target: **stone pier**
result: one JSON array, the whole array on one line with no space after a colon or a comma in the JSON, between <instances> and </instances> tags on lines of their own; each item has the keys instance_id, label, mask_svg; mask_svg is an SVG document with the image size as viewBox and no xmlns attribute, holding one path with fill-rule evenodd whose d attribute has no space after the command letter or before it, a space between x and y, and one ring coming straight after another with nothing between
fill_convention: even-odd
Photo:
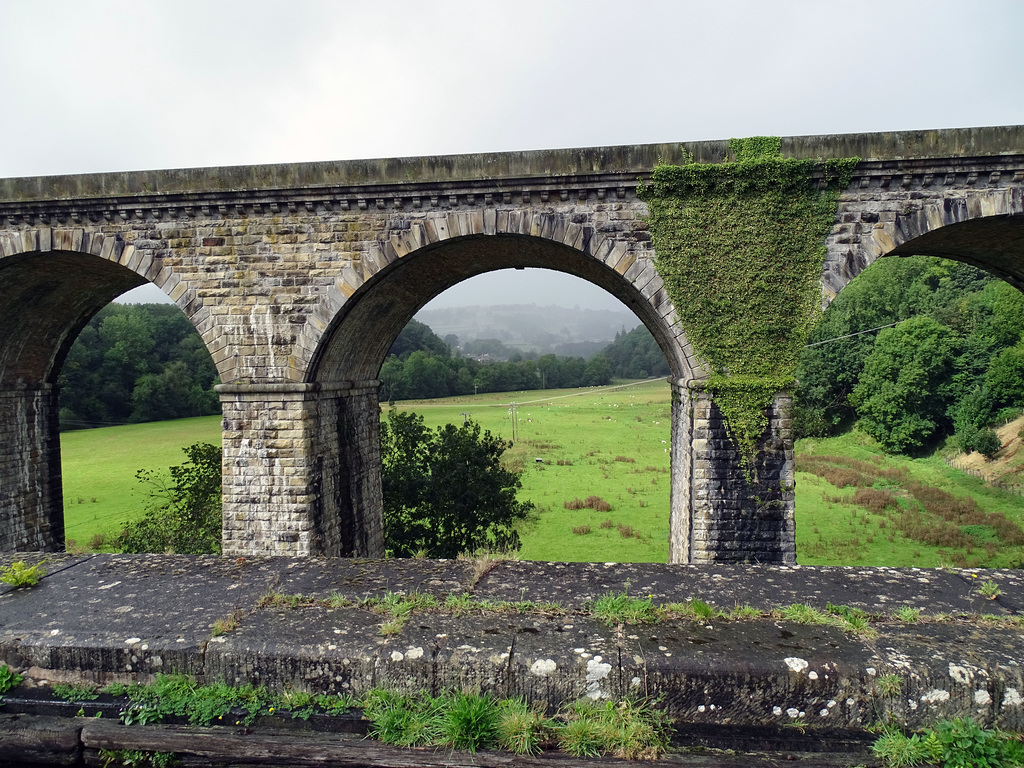
<instances>
[{"instance_id":1,"label":"stone pier","mask_svg":"<svg viewBox=\"0 0 1024 768\"><path fill-rule=\"evenodd\" d=\"M751 465L743 459L712 396L698 381L677 381L672 386L673 449L674 455L672 478L671 562L686 563L739 562L793 565L796 561L794 509L795 499L791 393L779 393L768 412L768 426L758 442L758 451Z\"/></svg>"}]
</instances>

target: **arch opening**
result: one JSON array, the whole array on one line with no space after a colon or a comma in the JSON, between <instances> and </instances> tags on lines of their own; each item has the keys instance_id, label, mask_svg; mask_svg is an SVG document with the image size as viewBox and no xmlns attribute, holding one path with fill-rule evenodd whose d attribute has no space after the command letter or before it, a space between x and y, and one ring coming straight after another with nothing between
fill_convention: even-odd
<instances>
[{"instance_id":1,"label":"arch opening","mask_svg":"<svg viewBox=\"0 0 1024 768\"><path fill-rule=\"evenodd\" d=\"M650 330L667 361L674 379L686 379L692 374L677 331L666 318L667 310L649 299L621 273L577 249L533 235L469 235L425 246L388 265L347 299L312 358L307 380L320 390L316 398L321 427L313 438L317 460L314 483L318 500L314 515L315 536L329 552L340 546L342 555L375 547L382 552L379 425L378 376L391 345L420 308L448 288L476 275L508 268L538 268L563 272L593 283L614 296Z\"/></svg>"},{"instance_id":2,"label":"arch opening","mask_svg":"<svg viewBox=\"0 0 1024 768\"><path fill-rule=\"evenodd\" d=\"M307 381L375 380L390 346L419 309L445 290L473 276L501 269L525 267L558 270L586 280L606 290L631 310L652 333L669 362L673 378L688 378L694 374L681 349L680 340L659 309L619 272L569 246L532 236L499 234L466 236L428 245L388 266L349 298L328 330L310 365Z\"/></svg>"},{"instance_id":3,"label":"arch opening","mask_svg":"<svg viewBox=\"0 0 1024 768\"><path fill-rule=\"evenodd\" d=\"M146 451L124 451L140 464L123 470L125 478L77 478L73 468L70 473L73 489L66 491L61 452L61 430L170 418L166 409L154 408L151 401L174 384L184 388L183 375L205 361L207 368L198 375L205 379L213 368L208 349L179 307L161 304L159 324L112 323L101 334L120 347L117 360L109 361L96 379L88 369L97 363L101 320L132 318L144 310L124 307L104 311L118 296L149 281L130 268L92 254L73 251L20 252L0 260L0 322L6 333L0 344L0 428L5 432L0 457L0 549L53 551L63 549L70 534L82 545L106 526L109 534L137 512L120 488L133 480L137 469L165 469L169 464L145 466ZM150 369L149 362L159 360L171 335L190 339L181 351L182 361L170 371ZM97 415L79 404L87 400L113 405L117 398L129 401L114 415ZM94 348L84 353L74 344L86 329ZM219 413L217 396L207 392L205 412ZM175 444L171 463L182 463ZM79 405L71 407L77 391Z\"/></svg>"},{"instance_id":4,"label":"arch opening","mask_svg":"<svg viewBox=\"0 0 1024 768\"><path fill-rule=\"evenodd\" d=\"M873 438L876 453L892 456L911 476L887 482L920 505L916 518L893 506L881 515L867 507L856 512L865 523L848 537L857 545L844 549L836 543L844 540L809 497L797 497L799 562L819 565L834 546L832 563L850 565L933 566L951 562L960 567L1003 567L1014 559L1006 547L1024 536L1018 521L999 519L1000 507L993 499L966 497L965 505L941 504L950 488L932 489L933 478L915 474L910 458L935 455L998 483L1016 484L1000 456L1016 451L1018 426L1011 420L1024 413L1024 258L1024 215L979 215L978 207L947 202L926 212L901 214L873 240L888 245L869 265L848 276L814 332L801 360L794 421L797 437L840 438L836 443L815 443L814 454L834 454L846 458L834 463L798 450L797 469L824 478L832 471L870 468L869 463L853 464L844 446L845 435L855 429ZM980 453L985 442L993 457Z\"/></svg>"},{"instance_id":5,"label":"arch opening","mask_svg":"<svg viewBox=\"0 0 1024 768\"><path fill-rule=\"evenodd\" d=\"M518 557L535 560L608 562L667 562L670 496L668 441L671 431L671 395L667 360L639 319L611 295L585 281L548 270L525 272L503 270L462 283L426 306L400 336L381 372L381 398L401 412L415 412L430 431L448 424L458 427L470 420L508 444L500 464L513 470L522 486L517 499L534 504L533 514L516 526L521 546ZM431 528L413 548L441 554L451 541ZM433 323L442 320L460 333L458 347ZM383 462L385 489L395 458ZM389 512L385 497L385 512L392 525L404 515ZM545 293L545 279L558 286L560 293ZM426 405L398 401L443 398ZM396 470L391 481L402 483L403 472ZM645 365L655 373L635 373Z\"/></svg>"}]
</instances>

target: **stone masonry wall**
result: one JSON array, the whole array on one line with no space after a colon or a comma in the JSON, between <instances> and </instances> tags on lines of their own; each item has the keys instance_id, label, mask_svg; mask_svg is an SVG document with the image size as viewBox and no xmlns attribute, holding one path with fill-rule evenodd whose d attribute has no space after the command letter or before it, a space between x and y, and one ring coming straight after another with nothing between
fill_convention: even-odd
<instances>
[{"instance_id":1,"label":"stone masonry wall","mask_svg":"<svg viewBox=\"0 0 1024 768\"><path fill-rule=\"evenodd\" d=\"M824 300L831 301L852 279L882 255L933 255L962 260L990 271L1024 291L1024 234L1019 224L1024 213L1024 172L1008 160L1006 167L987 162L949 161L945 167L920 163L903 163L901 169L883 166L861 176L841 195L836 223L827 241L828 253L822 280ZM973 222L968 227L948 229L949 225Z\"/></svg>"},{"instance_id":2,"label":"stone masonry wall","mask_svg":"<svg viewBox=\"0 0 1024 768\"><path fill-rule=\"evenodd\" d=\"M224 424L223 447L224 553L231 555L279 554L376 557L383 555L383 540L377 390L376 381L323 387L319 385L222 385L220 389Z\"/></svg>"},{"instance_id":3,"label":"stone masonry wall","mask_svg":"<svg viewBox=\"0 0 1024 768\"><path fill-rule=\"evenodd\" d=\"M753 469L746 466L728 432L725 421L709 393L696 384L677 388L681 417L689 420L688 429L692 437L689 448L689 529L690 545L688 563L743 562L790 564L796 563L794 509L794 458L791 414L793 397L784 393L777 396L769 411L769 424L759 443ZM681 466L687 462L676 460Z\"/></svg>"},{"instance_id":4,"label":"stone masonry wall","mask_svg":"<svg viewBox=\"0 0 1024 768\"><path fill-rule=\"evenodd\" d=\"M312 515L317 536L313 553L330 556L381 557L384 553L380 463L378 381L323 387L317 403L318 426L313 443L316 501Z\"/></svg>"},{"instance_id":5,"label":"stone masonry wall","mask_svg":"<svg viewBox=\"0 0 1024 768\"><path fill-rule=\"evenodd\" d=\"M314 555L315 530L310 512L316 502L314 477L315 457L312 450L316 393L311 385L220 385L223 419L223 553L230 555L283 554Z\"/></svg>"},{"instance_id":6,"label":"stone masonry wall","mask_svg":"<svg viewBox=\"0 0 1024 768\"><path fill-rule=\"evenodd\" d=\"M0 445L4 446L0 458L0 551L58 551L64 548L64 516L57 411L57 387L46 385L38 388L23 388L0 391Z\"/></svg>"}]
</instances>

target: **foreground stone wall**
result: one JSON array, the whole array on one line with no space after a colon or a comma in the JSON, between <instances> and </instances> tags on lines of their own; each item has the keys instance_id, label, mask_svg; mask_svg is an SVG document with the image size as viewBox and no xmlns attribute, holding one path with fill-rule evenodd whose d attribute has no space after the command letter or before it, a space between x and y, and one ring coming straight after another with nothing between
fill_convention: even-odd
<instances>
[{"instance_id":1,"label":"foreground stone wall","mask_svg":"<svg viewBox=\"0 0 1024 768\"><path fill-rule=\"evenodd\" d=\"M94 555L86 557L51 556L46 563L50 572L36 588L17 590L0 583L0 658L44 691L54 682L151 681L157 673L184 672L204 682L253 683L297 691L361 694L376 686L407 692L477 691L500 697L523 697L554 709L581 698L602 702L635 696L655 698L674 721L696 728L802 728L815 735L835 728L862 729L891 718L913 728L951 717L970 717L984 725L1024 731L1023 575L1018 571L768 566L621 564L275 558ZM629 593L660 607L701 599L723 614L704 617L679 615L651 623L623 623L594 611L598 598ZM393 617L359 601L414 593L435 597L438 607L418 610L395 630L381 631ZM803 623L780 610L793 605L825 615L829 603L860 611L870 619L858 632L839 623ZM900 621L895 612L904 607L921 611L917 621ZM994 600L980 593L987 579L1002 591ZM442 607L451 594L461 600L461 611ZM734 606L747 606L752 616L732 615Z\"/></svg>"}]
</instances>

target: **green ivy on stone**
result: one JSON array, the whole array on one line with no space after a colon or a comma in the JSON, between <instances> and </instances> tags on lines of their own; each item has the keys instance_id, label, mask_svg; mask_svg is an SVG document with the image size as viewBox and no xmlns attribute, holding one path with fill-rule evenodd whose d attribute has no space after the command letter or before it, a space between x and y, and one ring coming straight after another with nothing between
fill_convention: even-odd
<instances>
[{"instance_id":1,"label":"green ivy on stone","mask_svg":"<svg viewBox=\"0 0 1024 768\"><path fill-rule=\"evenodd\" d=\"M781 157L778 136L729 140L733 160L720 164L659 165L637 192L649 207L649 223L657 256L655 263L687 338L711 376L704 384L727 421L729 432L747 462L752 464L758 440L768 426L767 410L778 392L792 387L798 356L820 313L820 279L826 253L825 240L834 224L839 194L849 183L858 159L800 160Z\"/></svg>"}]
</instances>

